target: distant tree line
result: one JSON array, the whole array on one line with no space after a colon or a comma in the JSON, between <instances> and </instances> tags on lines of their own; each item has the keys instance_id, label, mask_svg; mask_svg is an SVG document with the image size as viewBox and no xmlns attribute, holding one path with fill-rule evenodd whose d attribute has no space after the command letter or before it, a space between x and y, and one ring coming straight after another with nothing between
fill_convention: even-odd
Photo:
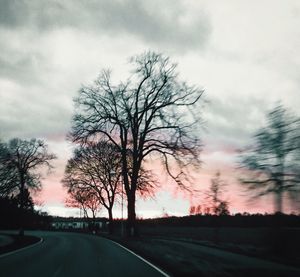
<instances>
[{"instance_id":1,"label":"distant tree line","mask_svg":"<svg viewBox=\"0 0 300 277\"><path fill-rule=\"evenodd\" d=\"M19 195L15 196L17 197L11 196L0 197L0 229L18 229L22 228L27 229L50 229L52 220L51 216L44 212L36 211L34 208L34 204L29 192L26 188L23 198L24 198L24 204L23 209L20 209L20 200Z\"/></svg>"},{"instance_id":2,"label":"distant tree line","mask_svg":"<svg viewBox=\"0 0 300 277\"><path fill-rule=\"evenodd\" d=\"M175 216L168 217L149 219L143 219L139 220L139 224L143 226L156 226L158 227L163 226L178 227L182 226L189 227L242 227L248 228L255 227L276 227L280 224L281 227L300 227L300 216L292 214L291 215L283 214L249 214L245 213L241 214L239 213L234 215L214 215L210 214L198 215L179 217L173 217Z\"/></svg>"}]
</instances>

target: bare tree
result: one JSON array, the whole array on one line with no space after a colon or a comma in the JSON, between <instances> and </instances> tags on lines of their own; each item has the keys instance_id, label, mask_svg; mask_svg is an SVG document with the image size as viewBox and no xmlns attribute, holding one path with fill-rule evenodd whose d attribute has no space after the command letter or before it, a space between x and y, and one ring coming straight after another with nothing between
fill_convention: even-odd
<instances>
[{"instance_id":1,"label":"bare tree","mask_svg":"<svg viewBox=\"0 0 300 277\"><path fill-rule=\"evenodd\" d=\"M48 153L48 147L42 140L32 139L28 141L15 138L6 143L2 143L0 149L0 186L2 194L10 194L14 193L19 194L20 207L23 211L25 202L25 194L28 189L35 190L40 189L41 185L40 178L41 180L41 174L38 170L43 166L49 169L51 168L50 161L57 157L53 154ZM20 234L23 235L23 229L21 228Z\"/></svg>"},{"instance_id":2,"label":"bare tree","mask_svg":"<svg viewBox=\"0 0 300 277\"><path fill-rule=\"evenodd\" d=\"M30 192L28 188L24 188L24 191L22 196L20 193L13 197L17 202L20 207L21 199L22 197L23 205L23 209L26 210L34 211L34 202L32 197L31 196Z\"/></svg>"},{"instance_id":3,"label":"bare tree","mask_svg":"<svg viewBox=\"0 0 300 277\"><path fill-rule=\"evenodd\" d=\"M89 219L88 208L85 204L85 199L81 197L81 193L80 195L81 190L77 190L73 189L75 190L68 190L68 196L65 200L65 206L69 208L77 208L83 211L83 217L87 219L88 217Z\"/></svg>"},{"instance_id":4,"label":"bare tree","mask_svg":"<svg viewBox=\"0 0 300 277\"><path fill-rule=\"evenodd\" d=\"M67 198L65 203L67 207L71 207L78 208L83 210L84 216L88 221L90 220L89 211L90 211L92 215L92 219L93 227L95 226L96 218L97 213L100 211L101 205L99 199L95 193L95 192L90 189L84 189L86 190L75 188L77 187L73 187L68 190L68 198Z\"/></svg>"},{"instance_id":5,"label":"bare tree","mask_svg":"<svg viewBox=\"0 0 300 277\"><path fill-rule=\"evenodd\" d=\"M86 195L92 197L96 196L101 205L107 209L109 217L110 234L113 232L113 207L117 193L119 193L121 184L120 183L121 172L120 155L113 144L105 142L100 142L95 144L91 143L87 146L77 148L74 153L74 157L69 160L67 164L63 181L64 186L68 188L68 192L75 195L76 197L80 196L78 200L83 201L82 195Z\"/></svg>"},{"instance_id":6,"label":"bare tree","mask_svg":"<svg viewBox=\"0 0 300 277\"><path fill-rule=\"evenodd\" d=\"M4 197L11 196L12 193L16 192L17 187L16 184L15 180L18 179L18 173L17 168L13 165L9 159L9 154L8 147L6 143L0 142L0 197Z\"/></svg>"},{"instance_id":7,"label":"bare tree","mask_svg":"<svg viewBox=\"0 0 300 277\"><path fill-rule=\"evenodd\" d=\"M221 175L218 171L215 175L215 177L211 179L211 184L208 191L206 191L206 198L209 202L210 209L214 214L219 215L225 215L229 214L229 212L228 205L229 205L228 201L224 199L225 186L226 188L227 184L221 179Z\"/></svg>"},{"instance_id":8,"label":"bare tree","mask_svg":"<svg viewBox=\"0 0 300 277\"><path fill-rule=\"evenodd\" d=\"M274 194L275 212L283 212L283 194L286 193L293 198L299 196L300 186L300 178L299 174L300 170L300 119L291 114L280 104L268 114L268 119L267 126L263 128L254 135L254 143L241 152L241 166L244 170L246 176L241 178L241 183L247 185L248 189L259 192L254 196L261 196L269 194Z\"/></svg>"},{"instance_id":9,"label":"bare tree","mask_svg":"<svg viewBox=\"0 0 300 277\"><path fill-rule=\"evenodd\" d=\"M202 214L202 206L200 205L191 205L189 211L189 215L198 215Z\"/></svg>"},{"instance_id":10,"label":"bare tree","mask_svg":"<svg viewBox=\"0 0 300 277\"><path fill-rule=\"evenodd\" d=\"M82 143L94 139L106 139L115 145L121 155L122 175L127 198L127 210L128 214L127 225L127 235L137 235L135 210L136 194L138 187L138 180L143 161L151 155L158 155L162 160L167 173L180 187L187 188L191 177L186 168L199 165L200 143L197 130L200 120L201 107L199 105L203 90L180 81L176 69L176 65L171 63L168 57L152 52L146 52L131 59L133 69L131 77L125 82L118 85L113 85L109 71L103 71L92 86L85 86L80 89L79 95L75 100L77 112L73 118L73 124L70 137L73 141ZM128 165L128 155L133 163Z\"/></svg>"}]
</instances>

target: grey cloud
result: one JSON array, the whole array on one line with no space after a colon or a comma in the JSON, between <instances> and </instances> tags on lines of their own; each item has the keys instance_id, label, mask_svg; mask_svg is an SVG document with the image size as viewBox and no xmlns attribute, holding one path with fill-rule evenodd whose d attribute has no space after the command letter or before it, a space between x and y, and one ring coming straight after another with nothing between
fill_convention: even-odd
<instances>
[{"instance_id":1,"label":"grey cloud","mask_svg":"<svg viewBox=\"0 0 300 277\"><path fill-rule=\"evenodd\" d=\"M3 51L4 55L0 55L0 76L5 78L17 80L20 83L29 85L33 83L37 84L38 80L39 73L41 70L41 56L37 54L30 54L22 55L18 52L14 52L15 59L12 59L7 53ZM16 56L18 56L17 58L16 60Z\"/></svg>"},{"instance_id":2,"label":"grey cloud","mask_svg":"<svg viewBox=\"0 0 300 277\"><path fill-rule=\"evenodd\" d=\"M48 59L42 46L37 46L39 42L37 38L33 35L25 34L21 32L6 32L0 29L0 77L13 80L19 83L28 85L33 84L38 84L41 76L41 72L45 72L49 63Z\"/></svg>"},{"instance_id":3,"label":"grey cloud","mask_svg":"<svg viewBox=\"0 0 300 277\"><path fill-rule=\"evenodd\" d=\"M49 92L48 93L38 90L30 93L14 95L16 96L13 98L2 98L2 103L0 103L1 112L0 117L0 121L1 131L0 136L7 139L13 137L26 137L24 138L38 137L47 138L53 141L61 141L65 139L66 134L70 127L70 123L72 112L72 97L69 97L68 101L64 98L58 95L54 95Z\"/></svg>"},{"instance_id":4,"label":"grey cloud","mask_svg":"<svg viewBox=\"0 0 300 277\"><path fill-rule=\"evenodd\" d=\"M36 27L44 27L51 21L55 22L56 18L60 18L63 14L63 6L57 1L51 1L27 0L0 0L0 24L6 27L12 28L25 27L32 25L36 25ZM53 19L51 20L51 16ZM52 24L55 25L55 23Z\"/></svg>"},{"instance_id":5,"label":"grey cloud","mask_svg":"<svg viewBox=\"0 0 300 277\"><path fill-rule=\"evenodd\" d=\"M267 111L274 106L273 103L268 102L268 100L255 97L241 97L237 98L234 96L223 98L213 98L208 105L204 114L204 118L208 131L205 135L205 142L208 147L212 147L214 149L228 147L232 149L239 149L250 143L253 135L259 128L263 126Z\"/></svg>"},{"instance_id":6,"label":"grey cloud","mask_svg":"<svg viewBox=\"0 0 300 277\"><path fill-rule=\"evenodd\" d=\"M8 26L17 26L19 25L26 20L27 16L26 12L22 8L23 13L19 13L20 9L20 4L22 5L25 3L12 0L13 1L5 0L1 0L0 3L0 21L1 25Z\"/></svg>"},{"instance_id":7,"label":"grey cloud","mask_svg":"<svg viewBox=\"0 0 300 277\"><path fill-rule=\"evenodd\" d=\"M204 13L196 14L192 15L186 12L186 7L179 1L155 1L151 5L143 1L132 0L116 1L105 0L97 1L46 1L34 0L30 1L22 0L18 1L6 0L0 0L0 24L8 28L31 28L40 31L46 31L50 29L65 27L77 28L86 31L93 31L100 35L107 35L122 36L124 33L132 35L153 46L158 45L162 45L177 49L186 50L195 47L201 47L205 46L211 31L209 19Z\"/></svg>"}]
</instances>

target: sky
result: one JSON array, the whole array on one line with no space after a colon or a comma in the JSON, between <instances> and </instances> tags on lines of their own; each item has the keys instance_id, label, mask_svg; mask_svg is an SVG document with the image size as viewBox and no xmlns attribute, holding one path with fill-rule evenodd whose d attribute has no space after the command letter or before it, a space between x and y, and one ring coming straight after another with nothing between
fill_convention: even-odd
<instances>
[{"instance_id":1,"label":"sky","mask_svg":"<svg viewBox=\"0 0 300 277\"><path fill-rule=\"evenodd\" d=\"M220 171L227 184L226 198L230 203L230 212L272 212L272 201L268 198L261 198L254 203L248 201L249 196L237 182L238 176L236 170L237 150L251 142L251 135L265 124L265 114L279 102L299 115L300 101L300 2L296 0L277 1L273 0L229 0L225 1L207 0L153 0L149 1L127 0L80 0L45 1L41 0L0 0L0 137L5 141L17 136L25 139L34 137L45 139L51 151L58 156L52 173L43 178L43 190L35 196L42 209L52 214L67 216L79 214L78 210L63 207L66 193L61 184L65 166L72 153L72 145L65 138L71 126L71 118L74 111L73 98L77 96L81 85L91 84L103 68L112 69L114 81L126 80L129 69L128 61L130 57L148 50L153 50L169 56L172 61L177 63L181 79L205 89L204 97L205 105L202 111L204 124L200 136L203 142L202 168L197 174L194 186L204 192L216 171ZM142 217L159 216L166 212L173 215L183 215L188 213L190 205L203 204L201 197L166 186L163 181L154 200L137 200L137 216ZM116 216L121 217L120 206L115 211Z\"/></svg>"}]
</instances>

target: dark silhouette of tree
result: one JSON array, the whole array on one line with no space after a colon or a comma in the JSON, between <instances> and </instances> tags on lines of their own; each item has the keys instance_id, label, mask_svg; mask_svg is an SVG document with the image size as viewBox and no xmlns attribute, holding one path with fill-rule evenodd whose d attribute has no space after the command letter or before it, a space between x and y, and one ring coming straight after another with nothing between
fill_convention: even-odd
<instances>
[{"instance_id":1,"label":"dark silhouette of tree","mask_svg":"<svg viewBox=\"0 0 300 277\"><path fill-rule=\"evenodd\" d=\"M197 128L200 122L201 107L199 106L203 90L180 81L176 69L176 65L171 63L168 57L152 52L146 52L131 59L133 69L131 76L128 80L117 85L113 85L109 71L103 71L93 85L85 86L80 89L79 95L75 100L77 112L73 118L72 130L70 136L72 141L82 143L99 138L108 140L116 146L121 156L122 174L124 186L127 197L127 210L128 214L127 225L127 235L137 235L135 205L140 173L144 160L153 155L157 155L162 159L166 172L181 188L187 188L191 180L191 176L187 169L199 165L200 142L198 136ZM132 164L127 164L129 159Z\"/></svg>"},{"instance_id":2,"label":"dark silhouette of tree","mask_svg":"<svg viewBox=\"0 0 300 277\"><path fill-rule=\"evenodd\" d=\"M16 200L20 208L21 198L23 198L23 208L24 210L28 210L33 211L34 209L34 202L30 194L30 192L28 188L24 188L23 197L20 193L15 196L15 200Z\"/></svg>"},{"instance_id":3,"label":"dark silhouette of tree","mask_svg":"<svg viewBox=\"0 0 300 277\"><path fill-rule=\"evenodd\" d=\"M192 215L197 215L202 213L202 209L201 205L196 205L198 206L191 205L193 206L190 206L189 214Z\"/></svg>"},{"instance_id":4,"label":"dark silhouette of tree","mask_svg":"<svg viewBox=\"0 0 300 277\"><path fill-rule=\"evenodd\" d=\"M275 212L283 213L283 194L286 193L292 198L299 197L300 169L300 119L291 114L280 104L270 112L267 117L267 125L255 134L254 139L254 143L245 149L241 151L241 166L246 176L241 178L241 183L247 186L248 189L257 191L256 197L270 194L274 195Z\"/></svg>"},{"instance_id":5,"label":"dark silhouette of tree","mask_svg":"<svg viewBox=\"0 0 300 277\"><path fill-rule=\"evenodd\" d=\"M211 208L206 205L205 204L203 211L204 215L209 215L211 212Z\"/></svg>"},{"instance_id":6,"label":"dark silhouette of tree","mask_svg":"<svg viewBox=\"0 0 300 277\"><path fill-rule=\"evenodd\" d=\"M120 184L121 173L120 155L113 144L101 141L95 144L91 143L86 146L79 146L74 152L74 157L69 160L66 167L64 179L62 181L68 192L72 197L74 199L86 208L88 208L87 204L95 204L94 202L89 203L90 200L97 200L93 197L96 197L101 205L107 209L109 217L109 228L111 234L113 231L113 208L116 196L120 192L121 182Z\"/></svg>"},{"instance_id":7,"label":"dark silhouette of tree","mask_svg":"<svg viewBox=\"0 0 300 277\"><path fill-rule=\"evenodd\" d=\"M190 206L189 214L191 215L195 215L195 208L197 207L193 206Z\"/></svg>"},{"instance_id":8,"label":"dark silhouette of tree","mask_svg":"<svg viewBox=\"0 0 300 277\"><path fill-rule=\"evenodd\" d=\"M229 205L228 201L221 200L218 205L215 209L215 213L218 215L229 215L230 213L229 209Z\"/></svg>"},{"instance_id":9,"label":"dark silhouette of tree","mask_svg":"<svg viewBox=\"0 0 300 277\"><path fill-rule=\"evenodd\" d=\"M214 178L211 179L211 184L208 191L205 192L206 196L206 198L208 201L208 206L210 207L210 211L214 214L219 215L227 215L229 214L229 210L228 205L229 205L228 201L227 201L223 199L225 190L225 187L228 185L221 179L221 175L220 172L217 172Z\"/></svg>"},{"instance_id":10,"label":"dark silhouette of tree","mask_svg":"<svg viewBox=\"0 0 300 277\"><path fill-rule=\"evenodd\" d=\"M1 143L0 150L0 186L1 194L4 195L18 194L19 205L21 210L24 210L26 193L29 193L29 190L36 190L41 188L41 181L40 183L41 174L38 170L44 166L49 169L51 168L50 161L56 158L55 155L48 153L47 145L41 140L34 139L28 140L23 140L16 138L6 143ZM21 236L24 232L21 227L20 234Z\"/></svg>"},{"instance_id":11,"label":"dark silhouette of tree","mask_svg":"<svg viewBox=\"0 0 300 277\"><path fill-rule=\"evenodd\" d=\"M18 174L17 170L10 161L9 158L9 150L6 143L0 142L0 194L1 198L10 196L15 190L16 192L16 185L15 180L18 179Z\"/></svg>"},{"instance_id":12,"label":"dark silhouette of tree","mask_svg":"<svg viewBox=\"0 0 300 277\"><path fill-rule=\"evenodd\" d=\"M202 214L202 206L200 204L196 207L195 212L197 214Z\"/></svg>"},{"instance_id":13,"label":"dark silhouette of tree","mask_svg":"<svg viewBox=\"0 0 300 277\"><path fill-rule=\"evenodd\" d=\"M214 218L230 214L228 206L228 200L227 202L224 198L225 187L228 185L221 179L221 175L219 171L215 174L214 178L211 179L211 183L209 189L205 192L207 201L206 206L208 209L206 215L212 214ZM220 234L219 236L220 228L220 223L218 219L216 219L215 221L214 219L214 224L213 239L216 244L220 243Z\"/></svg>"},{"instance_id":14,"label":"dark silhouette of tree","mask_svg":"<svg viewBox=\"0 0 300 277\"><path fill-rule=\"evenodd\" d=\"M75 187L71 190L68 191L68 197L65 202L67 207L70 207L82 209L84 213L84 217L88 219L89 219L89 215L88 211L90 211L92 215L93 224L95 224L95 222L96 216L99 211L101 207L101 203L100 203L99 199L93 190L89 189L84 190Z\"/></svg>"}]
</instances>

